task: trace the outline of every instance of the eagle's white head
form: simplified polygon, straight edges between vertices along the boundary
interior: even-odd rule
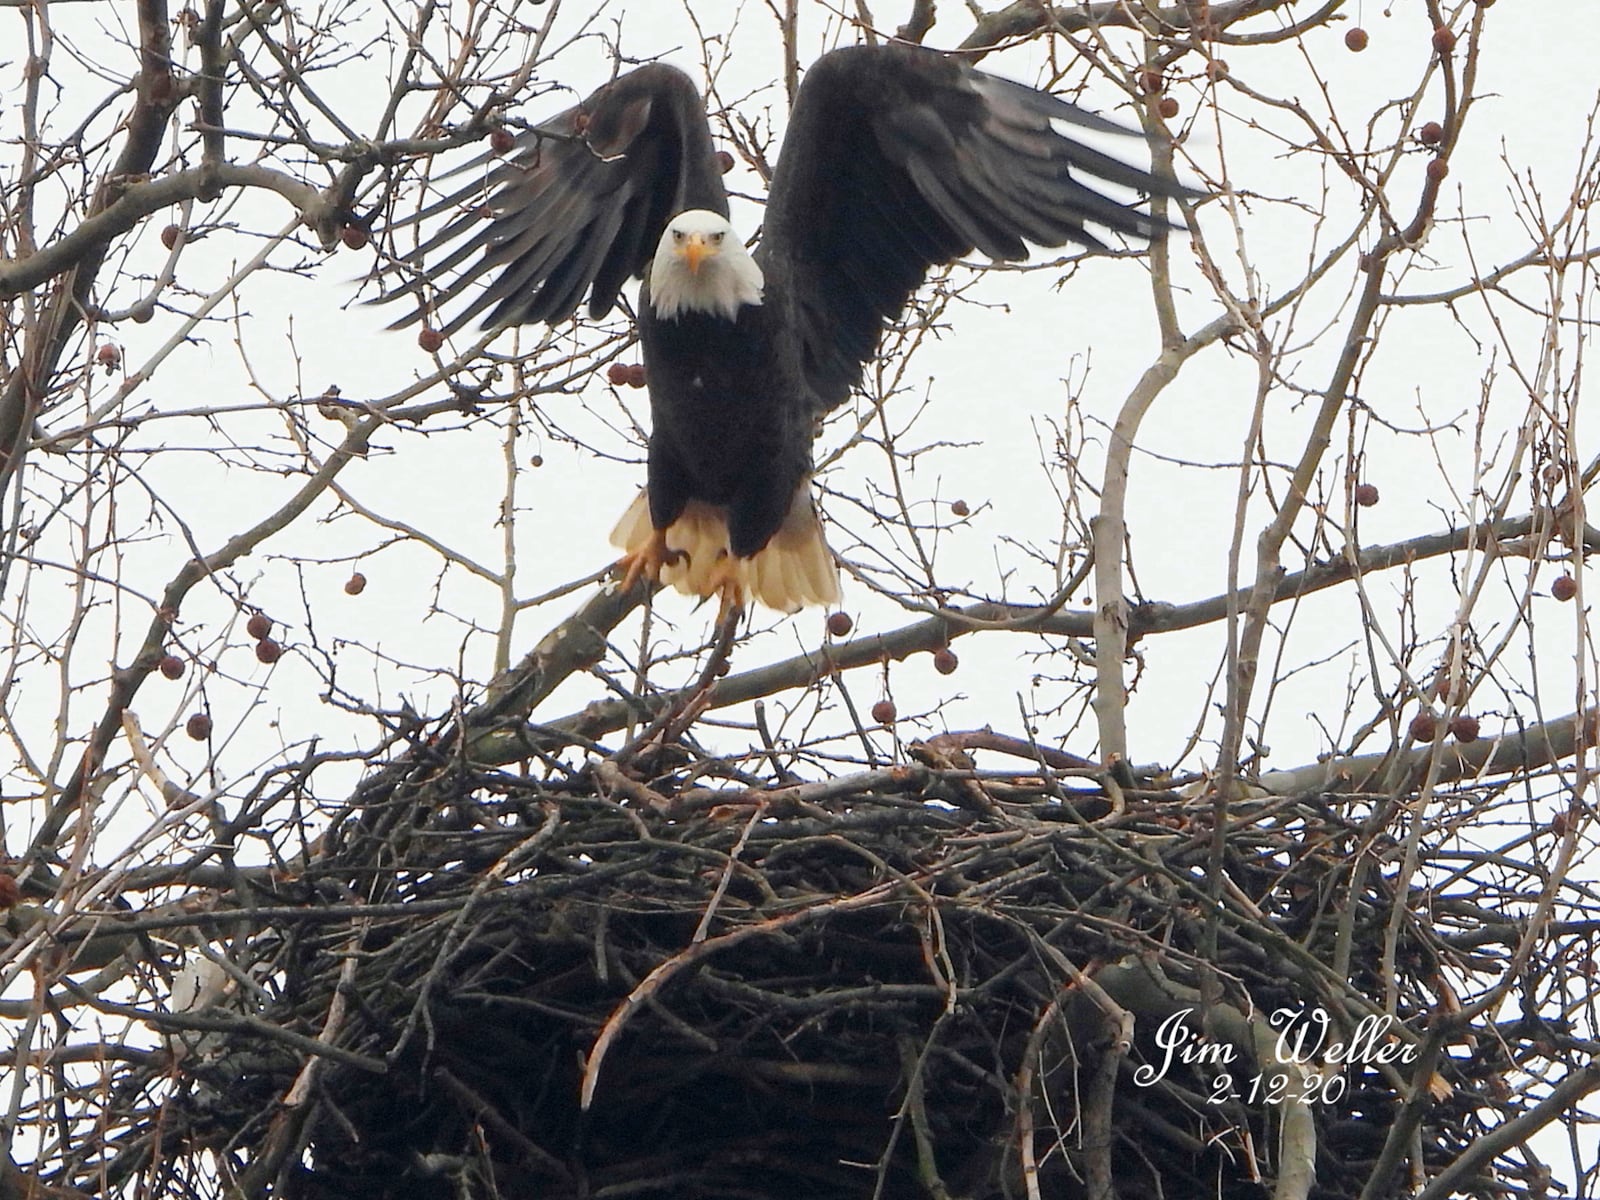
[[[732,321],[741,306],[762,303],[763,274],[725,218],[708,210],[688,210],[671,219],[663,233],[652,262],[649,283],[650,302],[658,319],[673,319],[682,311],[714,313]]]

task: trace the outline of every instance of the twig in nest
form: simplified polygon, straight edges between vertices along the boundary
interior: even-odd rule
[[[1058,1018],[1063,1000],[1075,986],[1069,983],[1057,991],[1036,1021],[1023,1054],[1013,1087],[1017,1101],[1016,1134],[1021,1172],[1027,1200],[1042,1200],[1038,1181],[1039,1167],[1035,1146],[1034,1095],[1035,1064],[1040,1063],[1045,1041]],[[1071,1027],[1063,1026],[1064,1030],[1070,1042]],[[1072,1066],[1076,1069],[1076,1052],[1074,1048]]]
[[[1034,740],[1026,740],[985,728],[975,730],[942,733],[926,740],[925,745],[942,751],[947,749],[966,750],[982,749],[995,751],[1026,759],[1035,760],[1054,770],[1069,770],[1098,769],[1099,765],[1096,761],[1040,744]]]
[[[617,762],[611,759],[603,759],[595,764],[594,773],[596,782],[600,784],[606,794],[621,797],[643,805],[656,812],[665,814],[671,810],[673,804],[667,798],[644,783],[629,776]]]
[[[564,1183],[571,1181],[571,1175],[562,1161],[531,1139],[511,1121],[501,1114],[495,1105],[453,1074],[446,1067],[438,1067],[433,1078],[464,1102],[470,1109],[475,1120],[483,1121],[499,1136],[505,1139]]]
[[[693,944],[656,966],[609,1015],[588,1056],[583,1075],[580,1096],[581,1109],[587,1111],[591,1108],[598,1083],[599,1071],[607,1052],[635,1011],[658,994],[681,969],[754,936],[770,934],[818,917],[866,908],[889,899],[903,884],[896,881],[877,885],[864,892],[804,908],[761,923],[743,926],[719,937]]]
[[[940,772],[965,772],[974,770],[973,759],[957,746],[942,744],[938,738],[911,743],[906,749],[912,758]],[[999,805],[978,780],[969,778],[955,780],[949,796],[951,802],[968,811],[999,816],[1005,816]]]
[[[906,1093],[902,1111],[909,1119],[912,1130],[920,1180],[934,1200],[952,1200],[951,1195],[940,1176],[934,1146],[934,1139],[924,1101],[924,1072],[929,1046],[919,1054],[913,1047],[909,1038],[902,1037],[898,1040],[903,1074],[906,1081]]]
[[[755,826],[766,816],[768,805],[763,801],[756,804],[745,825],[736,844],[729,853],[729,857],[714,891],[707,904],[691,940],[695,943],[702,942],[706,936],[713,918],[728,887],[743,851]]]
[[[1116,1142],[1113,1113],[1119,1068],[1131,1045],[1132,1017],[1125,1010],[1119,1015],[1102,1010],[1099,1015],[1103,1018],[1107,1042],[1084,1090],[1081,1111],[1087,1192],[1091,1200],[1115,1200],[1117,1194],[1112,1154]]]

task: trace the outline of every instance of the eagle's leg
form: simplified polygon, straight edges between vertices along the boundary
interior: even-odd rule
[[[665,529],[653,529],[648,541],[636,550],[623,555],[616,566],[623,571],[622,592],[629,592],[641,576],[653,583],[658,582],[663,567],[679,562],[686,557],[683,551],[667,546]]]
[[[663,567],[683,563],[691,558],[684,550],[669,547],[665,538],[683,514],[687,502],[694,494],[676,458],[657,430],[651,434],[648,445],[646,500],[651,535],[642,544],[626,539],[634,545],[619,561],[618,565],[624,572],[622,590],[628,592],[642,575],[653,583],[660,581]]]
[[[737,560],[731,553],[723,552],[712,569],[707,595],[714,591],[719,597],[718,625],[745,608],[746,598],[745,582]]]

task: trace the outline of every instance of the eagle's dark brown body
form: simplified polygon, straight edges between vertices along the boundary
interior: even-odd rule
[[[780,343],[766,327],[774,310],[767,304],[743,306],[733,322],[713,314],[688,312],[669,319],[657,319],[648,301],[640,306],[639,330],[652,401],[647,487],[652,524],[660,530],[671,526],[691,499],[726,508],[731,552],[746,559],[760,551],[782,522],[797,488],[810,475],[813,403],[774,352]]]

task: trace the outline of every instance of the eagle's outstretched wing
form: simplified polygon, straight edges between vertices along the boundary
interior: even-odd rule
[[[457,213],[410,256],[420,272],[382,298],[387,301],[416,294],[425,305],[440,295],[471,300],[452,314],[442,332],[453,333],[487,310],[486,326],[565,320],[588,294],[591,316],[608,313],[627,279],[643,272],[669,219],[685,209],[701,208],[727,215],[728,207],[703,103],[691,80],[676,68],[653,63],[616,78],[576,106],[520,136],[515,149],[483,179],[440,200],[410,220],[419,222],[449,212]],[[401,328],[425,315],[421,308],[395,324]],[[481,168],[487,155],[450,174]]]
[[[1188,189],[1078,143],[1052,127],[1057,121],[1104,132],[1129,132],[1043,92],[978,71],[965,63],[918,47],[858,47],[835,49],[809,68],[799,92],[772,183],[758,258],[768,278],[783,283],[787,331],[815,400],[825,409],[843,401],[875,354],[883,324],[897,317],[930,268],[978,250],[995,259],[1023,259],[1027,245],[1102,244],[1087,227],[1095,226],[1136,239],[1148,239],[1159,226],[1140,205],[1119,203],[1088,185],[1099,181],[1165,197],[1193,195]]]

